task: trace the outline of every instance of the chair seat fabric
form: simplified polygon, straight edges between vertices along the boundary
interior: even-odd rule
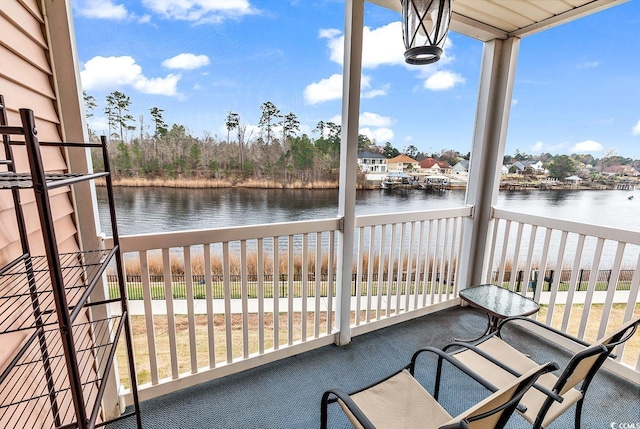
[[[492,356],[499,361],[504,363],[519,373],[525,373],[539,365],[495,335],[476,345],[479,349]],[[502,388],[513,381],[516,377],[473,351],[467,349],[453,354],[454,358],[483,376],[498,388]],[[545,417],[542,425],[544,428],[570,407],[582,398],[582,392],[572,388],[562,395],[564,399],[563,403],[554,402]],[[530,422],[534,422],[540,409],[548,396],[533,387],[524,394],[521,403],[528,409],[521,415]],[[542,374],[536,383],[551,390],[559,378],[552,373]]]
[[[406,369],[394,376],[364,391],[350,395],[352,399],[375,426],[380,429],[389,428],[396,428],[429,427],[436,428],[447,422],[452,418],[448,413],[420,384]],[[338,401],[356,429],[362,427],[342,402]]]

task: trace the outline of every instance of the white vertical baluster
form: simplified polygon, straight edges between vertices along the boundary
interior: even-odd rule
[[[521,294],[526,295],[528,291],[528,286],[531,279],[532,265],[533,261],[532,260],[534,252],[537,232],[537,226],[532,224],[529,237],[529,244],[527,252],[527,257],[525,265],[525,277],[526,285],[522,289]]]
[[[400,313],[401,307],[402,280],[404,267],[403,265],[404,261],[404,249],[406,228],[406,224],[404,221],[401,225],[401,231],[399,241],[399,252],[397,267],[398,267],[396,283],[396,307],[395,312],[396,314]]]
[[[591,266],[589,282],[579,328],[577,337],[583,340],[585,334],[591,308],[593,297],[595,291],[602,253],[605,240],[602,238],[598,238]]]
[[[500,256],[498,272],[497,280],[497,284],[502,287],[505,280],[508,246],[510,234],[511,226],[511,221],[507,220],[505,224],[504,232],[502,242],[501,256]]]
[[[240,262],[241,276],[241,291],[242,313],[242,327],[243,349],[243,354],[244,360],[248,358],[250,353],[249,346],[249,323],[248,316],[249,312],[248,303],[247,255],[246,248],[246,240],[240,240],[240,246],[241,258]]]
[[[194,305],[193,282],[190,246],[183,246],[184,262],[184,270],[186,294],[187,314],[188,320],[189,340],[191,367],[191,373],[194,374],[198,372],[196,332],[195,331],[195,316]]]
[[[317,338],[320,336],[320,318],[321,306],[320,308],[321,300],[321,291],[322,251],[322,233],[316,231],[315,263],[315,291],[314,295],[315,297],[314,304],[315,302],[314,317],[314,337]],[[327,298],[330,299],[329,295]]]
[[[215,347],[214,311],[213,306],[212,274],[211,261],[211,249],[210,244],[205,244],[203,248],[205,287],[207,319],[208,344],[209,358],[209,368],[215,368],[216,364]]]
[[[391,306],[391,302],[393,283],[393,273],[395,249],[395,238],[396,224],[391,224],[391,235],[389,243],[389,258],[388,262],[387,285],[387,292],[386,296],[387,300],[386,305],[386,317],[390,317]]]
[[[303,236],[302,261],[302,301],[301,306],[301,339],[303,342],[306,341],[307,333],[307,309],[308,287],[308,235],[306,232]]]
[[[577,285],[577,280],[580,270],[580,266],[585,239],[585,235],[579,234],[574,260],[571,271],[571,277],[569,283],[565,308],[561,328],[560,328],[563,332],[567,332],[571,313],[572,311],[573,301]]]
[[[327,333],[333,333],[333,307],[334,287],[334,283],[333,279],[335,271],[334,267],[335,249],[335,232],[330,230],[329,235],[329,245],[328,268],[327,295],[328,300],[327,301],[328,305],[327,314]]]
[[[356,306],[355,311],[355,326],[360,326],[361,301],[362,279],[363,274],[364,244],[364,227],[359,227],[358,230],[357,259],[355,286],[355,298],[354,296]]]
[[[382,298],[382,293],[384,286],[384,264],[386,251],[385,247],[386,233],[386,225],[381,225],[381,229],[378,252],[379,256],[378,268],[377,291],[376,316],[376,320],[380,320],[381,316]]]
[[[411,288],[413,281],[413,246],[415,231],[415,221],[408,224],[410,229],[409,231],[408,250],[406,275],[405,286],[405,311],[410,311],[410,306]]]
[[[512,266],[510,279],[509,286],[509,290],[515,291],[516,285],[516,281],[518,277],[519,258],[521,242],[522,242],[523,225],[522,223],[518,223],[515,246],[512,259]]]
[[[414,302],[413,309],[417,309],[419,305],[419,298],[421,291],[424,286],[422,274],[424,245],[424,225],[425,221],[419,221],[418,242],[418,247],[416,256],[415,283],[415,287],[413,296]]]
[[[140,266],[145,318],[146,332],[149,355],[149,359],[151,376],[151,381],[153,385],[158,384],[159,380],[158,374],[157,353],[155,339],[155,332],[153,318],[152,299],[149,274],[148,260],[146,251],[139,251],[139,258]]]
[[[224,306],[225,310],[225,333],[226,347],[227,363],[233,363],[233,340],[232,335],[233,331],[232,324],[231,293],[230,266],[229,247],[229,243],[226,241],[222,243],[223,247],[223,259],[222,263],[223,269]]]
[[[163,268],[166,306],[167,320],[167,327],[169,339],[170,357],[171,362],[172,378],[176,380],[179,376],[179,373],[177,357],[177,346],[173,300],[172,285],[172,279],[170,257],[170,253],[168,248],[162,248],[163,258]]]
[[[567,239],[568,233],[567,231],[562,231],[555,265],[556,272],[552,284],[549,305],[546,322],[547,326],[552,326],[552,320],[555,309],[555,303],[558,292],[560,280],[561,280]]]
[[[294,286],[294,246],[293,235],[288,235],[288,272],[287,291],[288,295],[287,321],[288,345],[292,345],[294,336]]]
[[[609,320],[615,294],[620,275],[621,266],[625,248],[627,243],[618,242],[614,262],[607,286],[606,296],[601,319],[597,338],[600,339],[606,334],[607,323]]]
[[[274,310],[273,310],[274,350],[278,350],[280,341],[279,338],[279,327],[280,319],[279,312],[280,314],[279,305],[280,294],[279,283],[280,270],[279,263],[279,237],[273,237],[273,306]]]
[[[369,248],[368,255],[369,253],[367,272],[367,290],[366,297],[367,295],[366,303],[367,301],[366,310],[366,322],[368,323],[371,321],[373,285],[373,276],[375,248],[374,246],[375,238],[375,227],[371,226],[369,229]]]
[[[264,266],[264,246],[263,239],[259,238],[257,242],[257,287],[258,309],[258,340],[259,354],[264,354],[265,344],[265,336],[264,325],[265,317],[264,312],[265,308],[264,287],[264,277],[265,273]]]
[[[450,254],[448,260],[448,266],[446,282],[446,300],[450,299],[452,291],[453,277],[454,279],[453,273],[457,264],[455,257],[455,250],[457,246],[458,228],[458,223],[456,218],[451,218],[452,226],[453,230],[451,236]]]

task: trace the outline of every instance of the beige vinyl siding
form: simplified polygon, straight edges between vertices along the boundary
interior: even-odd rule
[[[39,140],[57,142],[61,141],[56,98],[52,83],[52,74],[47,43],[44,30],[44,19],[36,0],[11,0],[0,4],[0,66],[0,92],[5,98],[9,125],[20,125],[19,108],[29,108],[34,111]],[[58,241],[68,241],[76,232],[75,225],[72,219],[73,211],[70,201],[69,188],[60,191],[56,191],[52,203]],[[35,203],[30,191],[20,192],[26,218],[33,254],[43,251]],[[17,231],[0,228],[0,265],[4,264],[20,254],[20,247],[15,245],[18,238]],[[47,171],[65,171],[67,166],[61,149],[52,147],[43,147],[43,159]],[[6,220],[14,214],[11,193],[3,190],[0,194],[0,219]],[[21,147],[14,147],[14,155],[17,170],[26,173],[29,169],[25,148]],[[77,249],[77,244],[75,247],[65,243],[72,251]]]
[[[62,141],[58,103],[53,74],[44,15],[40,9],[42,3],[38,0],[0,0],[0,92],[5,100],[9,125],[21,125],[19,108],[28,108],[34,111],[38,136],[41,141],[54,142]],[[0,427],[44,427],[53,425],[50,405],[46,396],[46,385],[25,384],[9,391],[5,389],[0,395],[38,396],[45,394],[40,400],[28,402],[9,407],[0,417]],[[59,252],[73,252],[79,250],[69,187],[52,190],[51,206]],[[21,255],[21,249],[11,191],[0,191],[0,267]],[[21,191],[21,198],[32,255],[42,255],[44,251],[41,231],[33,191]],[[24,338],[30,331],[0,335],[0,371],[14,357]],[[43,147],[41,154],[48,172],[64,172],[69,169],[61,148]],[[29,172],[29,167],[25,147],[13,146],[16,169],[20,172]],[[82,378],[86,381],[96,377],[91,355],[79,356],[80,366],[83,370]],[[43,379],[43,366],[35,363],[29,367],[32,374],[24,374],[27,379]],[[66,423],[72,418],[73,408],[69,394],[59,401],[59,407],[69,414]],[[57,383],[66,383],[65,366],[57,362],[53,376]],[[86,322],[86,315],[81,314],[76,323]],[[17,317],[30,317],[28,311]],[[0,397],[0,402],[6,403],[6,398]],[[93,399],[87,398],[87,403],[92,404]],[[16,136],[11,136],[15,140],[23,140]],[[84,336],[88,337],[91,333],[87,330]],[[0,159],[5,157],[0,149]]]

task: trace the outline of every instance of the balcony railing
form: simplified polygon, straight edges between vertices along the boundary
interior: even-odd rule
[[[640,284],[640,232],[579,223],[495,209],[493,231],[486,270],[486,280],[529,295],[545,306],[542,311],[534,316],[548,325],[592,343],[624,322],[640,316],[640,306],[638,302],[638,292]],[[640,372],[640,338],[636,337],[618,349],[616,360],[626,362]]]
[[[136,276],[127,278],[131,292],[143,299],[129,302],[134,309],[134,331],[139,332],[137,356],[141,399],[145,399],[333,343],[338,328],[335,313],[341,296],[350,296],[351,335],[356,335],[459,304],[456,277],[461,259],[464,218],[471,217],[471,207],[393,214],[358,216],[356,222],[351,289],[349,294],[336,294],[337,234],[341,223],[336,219],[120,237],[126,266]],[[636,301],[640,282],[638,253],[640,234],[495,210],[495,226],[486,267],[487,280],[534,297],[544,305],[540,317],[553,326],[591,341],[638,313]],[[618,351],[617,360],[638,367],[639,340]],[[609,275],[586,275],[584,269],[601,270],[609,259]],[[612,257],[606,250],[612,242],[619,249]],[[591,264],[577,263],[583,260],[589,252]],[[622,266],[635,257],[635,265]],[[609,319],[620,321],[608,325]]]

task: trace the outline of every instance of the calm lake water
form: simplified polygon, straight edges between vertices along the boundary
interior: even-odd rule
[[[115,192],[118,223],[120,235],[174,231],[329,218],[337,217],[338,207],[338,190],[263,190],[237,188],[219,189],[182,189],[149,187],[135,188],[116,187]],[[635,191],[635,199],[629,200],[634,191],[569,191],[502,191],[499,196],[498,206],[516,211],[625,229],[640,231],[640,191]],[[356,210],[357,215],[399,212],[456,207],[463,204],[465,191],[450,191],[435,193],[418,190],[404,192],[396,191],[369,190],[358,192]],[[104,230],[111,232],[106,202],[106,188],[97,188],[101,222]]]

